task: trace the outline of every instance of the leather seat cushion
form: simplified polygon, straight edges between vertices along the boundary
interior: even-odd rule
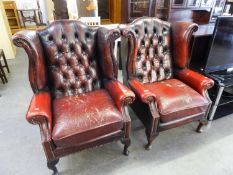
[[[56,146],[65,147],[80,144],[114,132],[121,130],[123,127],[123,119],[122,114],[118,111],[113,102],[107,91],[103,90],[98,90],[90,92],[80,95],[74,96],[70,96],[59,98],[54,100],[53,105],[53,115],[54,117],[53,124],[52,138]]]
[[[159,112],[161,117],[161,122],[165,123],[185,117],[190,116],[194,116],[200,114],[200,115],[204,115],[208,107],[209,103],[206,99],[193,89],[187,85],[180,81],[176,79],[170,79],[168,80],[164,80],[164,81],[147,84],[144,85],[149,89],[149,90],[155,94]]]

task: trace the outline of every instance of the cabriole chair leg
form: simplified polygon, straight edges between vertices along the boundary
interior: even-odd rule
[[[129,150],[128,149],[131,144],[131,142],[130,138],[125,138],[122,140],[122,144],[124,144],[124,148],[123,153],[126,157],[127,156],[129,155]]]
[[[48,161],[47,163],[47,167],[51,170],[53,171],[53,175],[58,175],[58,169],[57,171],[56,165],[59,161],[59,159],[54,159],[56,160]]]
[[[208,121],[200,121],[200,122],[196,130],[197,133],[201,133],[205,130],[202,128],[208,124]]]

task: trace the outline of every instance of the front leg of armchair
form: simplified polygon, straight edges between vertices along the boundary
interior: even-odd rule
[[[37,125],[35,124],[39,125],[41,136],[42,143],[43,147],[47,160],[47,164],[48,168],[54,171],[54,173],[57,173],[57,168],[54,166],[58,163],[59,159],[54,155],[55,146],[51,138],[52,128],[52,116],[51,109],[52,111],[51,102],[51,97],[49,93],[50,92],[40,92],[36,94],[35,94],[32,99],[27,113],[26,116],[27,121],[32,124]]]
[[[134,91],[139,99],[144,103],[145,103],[149,106],[150,112],[151,115],[147,116],[150,117],[145,127],[146,127],[146,134],[148,142],[146,146],[144,147],[148,150],[150,150],[152,147],[152,143],[156,137],[157,137],[159,132],[158,131],[160,117],[158,111],[156,103],[156,97],[153,93],[137,80],[133,79],[135,80],[130,80],[129,83],[131,87]]]
[[[160,117],[158,112],[156,103],[153,101],[148,104],[150,109],[151,114],[150,118],[151,117],[149,121],[151,121],[147,123],[146,130],[146,134],[148,143],[145,145],[145,149],[147,150],[151,150],[152,148],[152,143],[159,134],[159,125]]]
[[[124,147],[124,154],[127,155],[129,154],[128,147],[129,147],[131,143],[130,138],[131,125],[131,121],[128,110],[128,105],[134,102],[135,96],[133,92],[117,80],[108,80],[104,82],[104,85],[107,90],[112,98],[116,106],[121,113],[122,113],[124,122],[124,129],[123,127],[124,133],[124,139],[123,137],[122,142],[125,146]]]

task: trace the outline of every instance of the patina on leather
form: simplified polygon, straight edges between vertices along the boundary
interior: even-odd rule
[[[133,77],[137,79],[140,83],[149,83],[171,78],[173,74],[172,71],[171,48],[171,44],[170,39],[171,41],[170,31],[171,27],[169,23],[155,18],[145,18],[142,20],[136,20],[127,26],[130,30],[129,34],[131,39],[133,43],[133,47],[130,48],[130,54],[127,69],[129,77]]]
[[[190,59],[189,48],[189,43],[193,32],[197,30],[198,26],[194,23],[188,22],[175,22],[171,24],[156,18],[143,17],[138,19],[127,25],[123,25],[120,27],[122,35],[127,38],[129,47],[127,56],[127,65],[126,70],[128,83],[135,93],[137,98],[131,106],[134,111],[145,126],[148,143],[146,146],[147,149],[151,148],[151,143],[159,133],[161,131],[180,126],[193,121],[201,121],[196,131],[200,132],[203,125],[207,123],[207,118],[209,110],[211,106],[211,102],[206,91],[214,85],[214,81],[196,72],[192,71],[187,68]]]
[[[128,88],[119,82],[117,80],[118,63],[113,53],[114,45],[115,40],[120,37],[120,32],[117,28],[111,29],[100,27],[93,29],[78,21],[66,20],[62,20],[54,22],[44,29],[39,31],[21,31],[13,36],[14,44],[25,49],[29,59],[29,80],[34,93],[26,118],[30,123],[39,125],[41,132],[42,142],[47,159],[47,166],[56,173],[57,170],[55,166],[60,157],[85,149],[103,145],[110,142],[121,140],[124,145],[124,154],[128,156],[130,143],[131,120],[127,111],[127,106],[134,101],[134,93]]]

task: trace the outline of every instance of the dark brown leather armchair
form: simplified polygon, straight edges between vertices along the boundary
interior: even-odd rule
[[[104,28],[93,29],[78,21],[68,21],[64,20],[54,22],[44,30],[36,31],[25,31],[17,33],[13,37],[14,44],[25,49],[29,59],[29,80],[34,94],[28,111],[26,117],[29,122],[33,124],[38,124],[41,130],[42,142],[48,163],[47,167],[57,173],[57,170],[55,166],[60,157],[80,150],[105,144],[117,140],[121,139],[124,145],[124,154],[127,155],[130,142],[131,121],[126,106],[134,101],[134,93],[126,87],[116,80],[117,76],[117,62],[113,54],[114,40],[120,36],[120,31],[116,29],[109,30]]]
[[[194,121],[201,121],[196,131],[200,132],[203,125],[207,123],[207,115],[211,105],[211,102],[206,91],[213,86],[214,82],[210,79],[198,73],[188,69],[187,67],[189,60],[189,42],[192,35],[198,28],[196,24],[188,22],[177,22],[171,25],[167,22],[154,18],[141,18],[125,26],[121,26],[121,30],[123,35],[128,38],[129,44],[129,50],[126,69],[128,84],[132,88],[136,95],[136,100],[131,106],[146,128],[146,134],[148,141],[148,143],[145,148],[150,150],[152,142],[159,133],[159,132],[185,124]]]

